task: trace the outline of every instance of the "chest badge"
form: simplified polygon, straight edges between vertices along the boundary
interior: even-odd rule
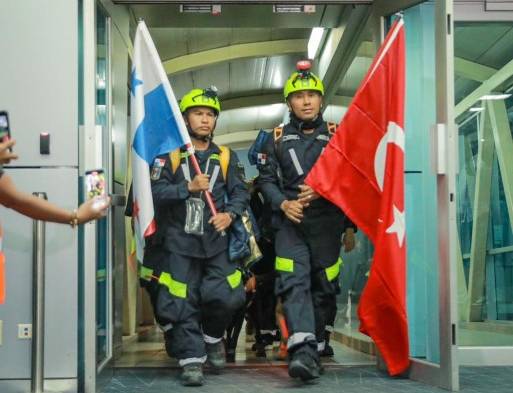
[[[165,159],[161,158],[156,158],[154,161],[152,168],[151,175],[151,180],[156,180],[160,179],[161,174],[166,161]]]

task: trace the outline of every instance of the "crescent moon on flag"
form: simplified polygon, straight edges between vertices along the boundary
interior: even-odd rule
[[[387,128],[387,132],[384,134],[377,147],[374,160],[374,166],[376,181],[381,191],[383,191],[384,177],[386,158],[387,147],[388,143],[392,143],[397,145],[404,153],[405,137],[404,130],[397,124],[393,122],[389,122]]]

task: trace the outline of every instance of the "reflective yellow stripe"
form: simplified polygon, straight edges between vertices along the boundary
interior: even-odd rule
[[[174,280],[170,274],[163,272],[159,278],[159,283],[160,283],[168,287],[170,293],[175,296],[181,298],[187,298],[187,284]]]
[[[211,154],[209,158],[212,160],[216,160],[219,161],[220,159],[220,158],[219,154],[214,154],[216,153],[212,154]]]
[[[139,270],[139,277],[147,281],[151,281],[152,276],[153,274],[153,269],[148,268],[143,265],[140,265]]]
[[[227,275],[227,280],[231,288],[234,289],[240,285],[242,277],[241,271],[240,270],[236,270],[236,271],[228,276]]]
[[[288,272],[292,273],[294,270],[294,263],[293,259],[291,259],[280,257],[276,257],[275,264],[275,269],[279,271]]]
[[[329,267],[325,268],[326,274],[328,281],[332,281],[338,276],[340,272],[340,268],[342,264],[343,263],[341,258],[339,257],[335,264]]]
[[[180,159],[182,159],[187,157],[191,154],[188,152],[180,152]]]

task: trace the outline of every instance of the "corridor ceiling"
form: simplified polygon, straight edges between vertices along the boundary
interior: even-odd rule
[[[339,122],[345,112],[376,51],[378,45],[369,32],[364,30],[370,11],[369,1],[331,2],[315,5],[309,12],[293,13],[277,13],[273,8],[272,1],[263,1],[258,4],[252,1],[241,4],[225,4],[238,2],[222,1],[220,14],[182,12],[179,2],[151,0],[113,0],[120,4],[128,4],[132,17],[132,35],[139,19],[144,19],[149,29],[175,92],[177,99],[194,87],[202,88],[214,85],[219,89],[222,111],[216,131],[216,141],[237,147],[248,146],[260,128],[271,129],[283,121],[287,112],[282,95],[283,84],[293,70],[296,62],[307,57],[307,47],[312,28],[322,26],[325,30],[319,52],[314,61],[314,70],[323,80],[327,90],[324,115],[327,120]],[[454,54],[456,115],[466,117],[468,109],[479,99],[471,95],[507,65],[510,54],[513,50],[513,24],[501,22],[464,23],[455,24]]]
[[[194,87],[204,88],[214,84],[219,90],[222,109],[216,131],[216,141],[238,147],[247,146],[260,128],[271,129],[282,122],[287,111],[282,94],[283,84],[294,69],[297,61],[306,58],[308,41],[313,27],[326,28],[320,53],[314,62],[314,71],[321,76],[327,89],[328,105],[324,116],[331,121],[339,121],[365,73],[375,52],[371,38],[362,31],[362,25],[368,16],[369,5],[330,4],[318,5],[304,13],[274,13],[272,4],[223,4],[219,15],[180,12],[180,4],[130,4],[129,8],[132,15],[132,34],[139,19],[143,19],[148,26],[175,93],[178,98]]]

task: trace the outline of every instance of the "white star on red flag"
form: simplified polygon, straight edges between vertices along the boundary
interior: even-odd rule
[[[386,229],[386,233],[389,234],[396,233],[400,247],[402,247],[405,235],[405,213],[400,211],[394,204],[393,206],[393,212],[394,220],[391,226]]]

